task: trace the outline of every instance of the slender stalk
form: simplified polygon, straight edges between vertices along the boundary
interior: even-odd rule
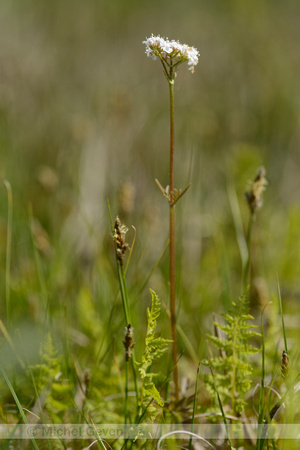
[[[115,253],[118,277],[120,290],[124,313],[126,327],[130,322],[130,316],[128,300],[127,291],[125,280],[125,277],[122,266],[119,263],[119,261],[117,255],[117,245],[115,240],[114,239],[115,249]],[[110,220],[112,233],[114,236],[114,225],[111,212],[110,205],[109,201],[107,196],[107,202]]]
[[[280,287],[278,275],[277,273],[277,288],[279,305],[279,309],[281,318],[283,335],[284,343],[285,350],[288,355],[287,339],[286,336],[286,332],[285,328],[283,311],[282,306],[282,301]]]
[[[174,192],[174,80],[172,76],[172,68],[170,68],[169,90],[170,92],[170,170],[169,177],[170,195],[171,199],[170,204],[170,303],[171,323],[172,341],[173,339],[172,350],[173,364],[174,368],[173,372],[173,376],[175,388],[175,400],[178,401],[179,397],[178,366],[177,368],[177,345],[176,322],[176,313],[175,290],[175,215]]]
[[[252,233],[253,225],[255,221],[255,214],[251,213],[249,220],[247,235],[247,241],[246,239],[247,245],[247,249],[248,253],[246,263],[244,267],[243,274],[243,290],[245,290],[250,283],[250,276],[251,256],[251,247]]]
[[[233,347],[233,353],[232,357],[233,361],[232,374],[232,390],[231,403],[231,407],[233,411],[233,414],[236,413],[235,408],[235,402],[236,382],[236,376],[237,366],[236,361],[239,359],[236,350],[237,333],[237,329],[234,325],[234,330],[232,342],[233,344],[232,349]],[[237,320],[235,317],[235,322],[236,324]]]
[[[124,310],[126,326],[131,323],[130,317],[130,313],[128,305],[128,301],[126,284],[125,282],[125,287],[123,283],[126,280],[121,276],[119,274],[119,279],[121,294]],[[139,391],[137,379],[137,375],[135,363],[136,358],[135,357],[135,353],[133,349],[132,351],[132,355],[131,362],[133,374],[135,388],[137,405],[137,413],[138,415],[139,399]],[[128,362],[126,362],[126,396],[125,401],[126,405],[125,408],[127,412],[128,387]],[[118,275],[120,272],[120,266],[117,262],[118,266]]]
[[[126,369],[125,378],[126,376],[125,385],[125,409],[124,413],[125,419],[125,424],[127,424],[128,406],[128,369],[129,361],[126,361]]]
[[[263,427],[263,422],[265,411],[264,397],[265,379],[265,342],[264,335],[263,318],[263,314],[265,309],[267,305],[266,305],[262,311],[261,316],[261,325],[262,347],[262,353],[261,376],[261,384],[259,404],[258,430],[257,440],[256,445],[256,450],[261,450],[263,447],[264,440],[262,438],[263,430],[262,425]]]
[[[170,102],[170,171],[169,175],[170,185],[169,183],[170,189],[170,195],[172,196],[174,192],[174,154],[175,132],[175,128],[174,123],[175,125],[174,114],[174,80],[170,78],[169,82]],[[172,201],[171,204],[172,206]]]
[[[229,443],[230,449],[233,450],[234,450],[234,447],[230,437],[230,433],[228,427],[226,416],[224,410],[217,387],[215,382],[215,378],[213,370],[209,358],[208,360],[209,366],[213,381],[215,391],[217,396],[218,402],[221,412],[223,419]]]
[[[246,199],[250,208],[250,215],[247,236],[247,258],[245,266],[243,268],[243,290],[245,290],[250,282],[251,249],[252,230],[256,217],[256,212],[262,205],[262,194],[266,187],[267,183],[266,176],[266,170],[262,165],[257,171],[257,173],[250,190],[245,192]]]
[[[131,323],[130,319],[130,315],[128,302],[127,291],[126,287],[124,284],[124,280],[122,268],[117,261],[117,270],[119,282],[120,289],[123,306],[126,327],[129,323]]]
[[[128,296],[126,281],[125,275],[123,267],[120,263],[117,256],[117,245],[114,239],[115,246],[115,250],[117,270],[118,277],[121,295],[123,306],[126,328],[131,322],[131,317]],[[137,378],[137,373],[135,363],[135,353],[132,349],[132,355],[131,360],[134,382],[136,395],[137,407],[137,414],[138,416],[139,400],[139,392]],[[108,210],[111,224],[112,234],[114,234],[114,226],[111,213],[110,204],[107,197]],[[128,380],[128,365],[126,362],[126,387]],[[124,402],[127,403],[127,396]],[[124,407],[127,409],[127,406]]]
[[[127,286],[124,271],[122,266],[121,268],[119,264],[118,265],[118,269],[122,270],[121,271],[122,277],[121,277],[123,284],[123,290],[121,290],[122,295],[125,295],[125,298],[123,302],[124,305],[127,305],[127,314],[125,309],[125,313],[127,325],[132,323],[131,318],[130,309],[128,299]],[[132,353],[131,362],[133,374],[135,388],[137,403],[137,414],[138,414],[139,392],[138,384],[137,379],[137,374],[135,362],[136,361],[134,348],[133,350],[132,348]],[[128,384],[128,373],[126,375],[126,384]],[[128,363],[126,363],[126,370],[128,371]]]
[[[8,208],[7,231],[6,255],[5,289],[6,299],[6,308],[7,328],[10,329],[11,310],[10,303],[10,278],[11,256],[12,230],[12,223],[13,203],[11,185],[6,179],[4,182],[7,190],[8,204]]]
[[[196,377],[195,389],[193,405],[193,410],[191,428],[191,432],[193,433],[194,422],[195,418],[196,406],[197,395],[198,387],[198,378],[200,366],[200,363],[199,363],[197,368]],[[192,446],[192,435],[189,442],[189,450],[191,450]]]

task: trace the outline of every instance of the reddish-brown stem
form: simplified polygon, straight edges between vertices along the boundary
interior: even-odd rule
[[[171,325],[173,345],[172,349],[173,367],[173,376],[175,388],[175,400],[178,401],[179,397],[179,384],[178,379],[177,356],[177,344],[176,321],[175,283],[175,216],[174,193],[174,81],[172,78],[169,82],[170,94],[170,175],[170,181],[169,181],[171,201],[170,202],[170,303]]]

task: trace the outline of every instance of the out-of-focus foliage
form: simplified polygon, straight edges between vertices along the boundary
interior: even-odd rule
[[[246,233],[249,212],[244,195],[259,166],[266,167],[268,185],[253,230],[250,308],[254,316],[271,300],[276,305],[276,272],[280,282],[289,346],[294,349],[299,341],[300,199],[300,109],[299,82],[300,2],[271,0],[160,1],[50,0],[0,0],[0,295],[0,318],[5,324],[7,209],[7,195],[3,180],[9,180],[13,194],[13,216],[10,283],[11,326],[8,332],[14,347],[1,332],[1,360],[10,376],[17,379],[16,389],[23,406],[30,408],[34,401],[34,389],[18,360],[33,366],[40,363],[39,348],[50,330],[54,347],[62,355],[61,372],[75,387],[87,369],[91,369],[91,390],[94,394],[95,403],[87,396],[86,403],[93,406],[93,417],[101,420],[103,409],[117,421],[116,405],[122,409],[122,398],[112,403],[109,396],[122,391],[124,362],[122,340],[125,323],[121,311],[106,195],[109,199],[113,216],[117,216],[130,228],[127,236],[130,247],[134,236],[133,224],[138,232],[126,276],[135,337],[145,336],[145,312],[150,286],[163,302],[160,323],[164,338],[170,337],[168,311],[168,259],[162,253],[168,237],[168,207],[154,181],[157,177],[164,188],[168,183],[169,135],[168,87],[160,66],[145,56],[142,41],[153,32],[196,47],[201,54],[194,75],[180,66],[175,83],[175,187],[179,190],[191,183],[191,187],[176,207],[176,256],[178,323],[182,331],[179,338],[179,373],[194,364],[192,355],[205,356],[205,334],[212,331],[211,311],[226,313],[231,300],[241,295],[242,262],[238,243],[239,233]],[[272,322],[275,344],[266,340],[267,362],[275,367],[283,349],[273,307],[265,309],[266,321]],[[5,383],[1,380],[1,417],[10,417],[11,399]],[[142,339],[135,339],[137,360],[142,354]],[[186,341],[194,351],[187,351]],[[134,401],[128,410],[134,411]]]
[[[208,305],[228,296],[226,284],[239,296],[240,258],[227,193],[229,183],[235,187],[245,225],[248,218],[243,193],[261,163],[266,167],[269,184],[263,208],[257,220],[256,241],[260,250],[255,253],[255,278],[266,277],[273,287],[277,271],[287,297],[299,296],[297,285],[300,256],[296,249],[298,238],[292,234],[299,223],[299,121],[300,105],[298,96],[300,63],[298,52],[300,34],[298,20],[300,5],[296,2],[264,1],[254,5],[252,1],[178,2],[115,2],[93,1],[40,2],[27,0],[15,2],[3,0],[0,7],[1,44],[0,53],[0,177],[11,182],[14,199],[12,293],[15,316],[24,316],[24,306],[36,316],[42,315],[38,298],[40,290],[33,257],[32,240],[37,248],[54,309],[61,303],[72,304],[73,290],[92,277],[95,288],[107,297],[112,272],[109,254],[108,219],[105,197],[108,193],[113,210],[129,225],[134,224],[137,229],[137,241],[131,267],[131,286],[140,287],[159,257],[168,233],[166,208],[153,181],[156,176],[164,186],[168,183],[168,91],[160,66],[145,57],[142,41],[153,32],[196,46],[202,55],[193,75],[181,68],[175,84],[176,123],[176,188],[182,188],[191,181],[192,185],[178,209],[178,234],[181,240],[177,265],[184,268],[178,287],[182,301],[182,312],[207,313]],[[0,192],[0,241],[5,243],[7,206],[5,189],[3,185]],[[152,280],[152,288],[165,294],[162,283],[168,270],[164,259]],[[4,277],[5,245],[1,245],[1,281]],[[29,207],[37,225],[29,232]],[[224,259],[229,266],[227,272],[220,273],[220,261]]]

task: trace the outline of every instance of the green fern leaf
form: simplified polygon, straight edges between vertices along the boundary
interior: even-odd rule
[[[214,382],[210,374],[205,377],[208,389],[211,392],[217,391],[220,396],[223,403],[229,405],[229,411],[233,414],[239,414],[243,411],[246,404],[245,400],[245,396],[251,387],[251,381],[252,367],[249,360],[250,356],[260,351],[260,349],[255,347],[249,343],[249,339],[255,337],[259,337],[261,334],[253,330],[258,327],[251,323],[254,317],[249,314],[249,305],[247,291],[236,303],[232,302],[232,312],[222,315],[225,321],[224,325],[214,321],[215,328],[221,331],[218,336],[208,335],[206,336],[219,351],[222,350],[222,357],[217,356],[210,359],[209,364],[214,372]]]
[[[171,341],[155,335],[157,324],[157,320],[160,314],[160,302],[158,297],[154,291],[150,290],[152,298],[151,308],[147,308],[147,330],[145,340],[145,347],[141,363],[137,363],[138,368],[142,381],[142,390],[141,394],[142,402],[141,406],[143,410],[147,409],[146,414],[143,413],[143,418],[153,420],[157,413],[155,406],[151,403],[151,399],[154,399],[158,405],[162,407],[164,403],[155,385],[154,380],[158,379],[157,375],[162,375],[148,372],[154,361],[160,358],[167,349]]]

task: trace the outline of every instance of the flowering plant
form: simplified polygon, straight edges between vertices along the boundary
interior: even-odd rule
[[[168,79],[174,79],[175,73],[173,69],[179,65],[187,61],[190,69],[193,74],[194,70],[194,66],[198,64],[199,53],[197,49],[189,46],[185,44],[181,44],[177,41],[173,40],[171,41],[167,38],[163,38],[159,36],[154,36],[153,34],[142,43],[146,45],[146,49],[145,54],[155,60],[158,58],[160,59],[163,65],[165,73]]]
[[[175,392],[175,398],[177,402],[179,398],[179,384],[177,362],[178,364],[177,349],[176,320],[175,285],[176,278],[175,267],[175,205],[187,190],[190,184],[182,191],[175,188],[174,183],[174,145],[175,141],[174,124],[174,85],[177,67],[184,62],[188,62],[191,72],[194,73],[194,67],[198,62],[199,53],[196,48],[181,44],[177,41],[171,40],[164,38],[152,35],[143,42],[146,46],[145,54],[155,60],[159,58],[163,66],[164,73],[169,84],[170,100],[170,152],[169,185],[164,189],[157,179],[157,184],[164,196],[168,201],[170,208],[170,303],[170,312],[172,336],[172,342],[173,373]]]

